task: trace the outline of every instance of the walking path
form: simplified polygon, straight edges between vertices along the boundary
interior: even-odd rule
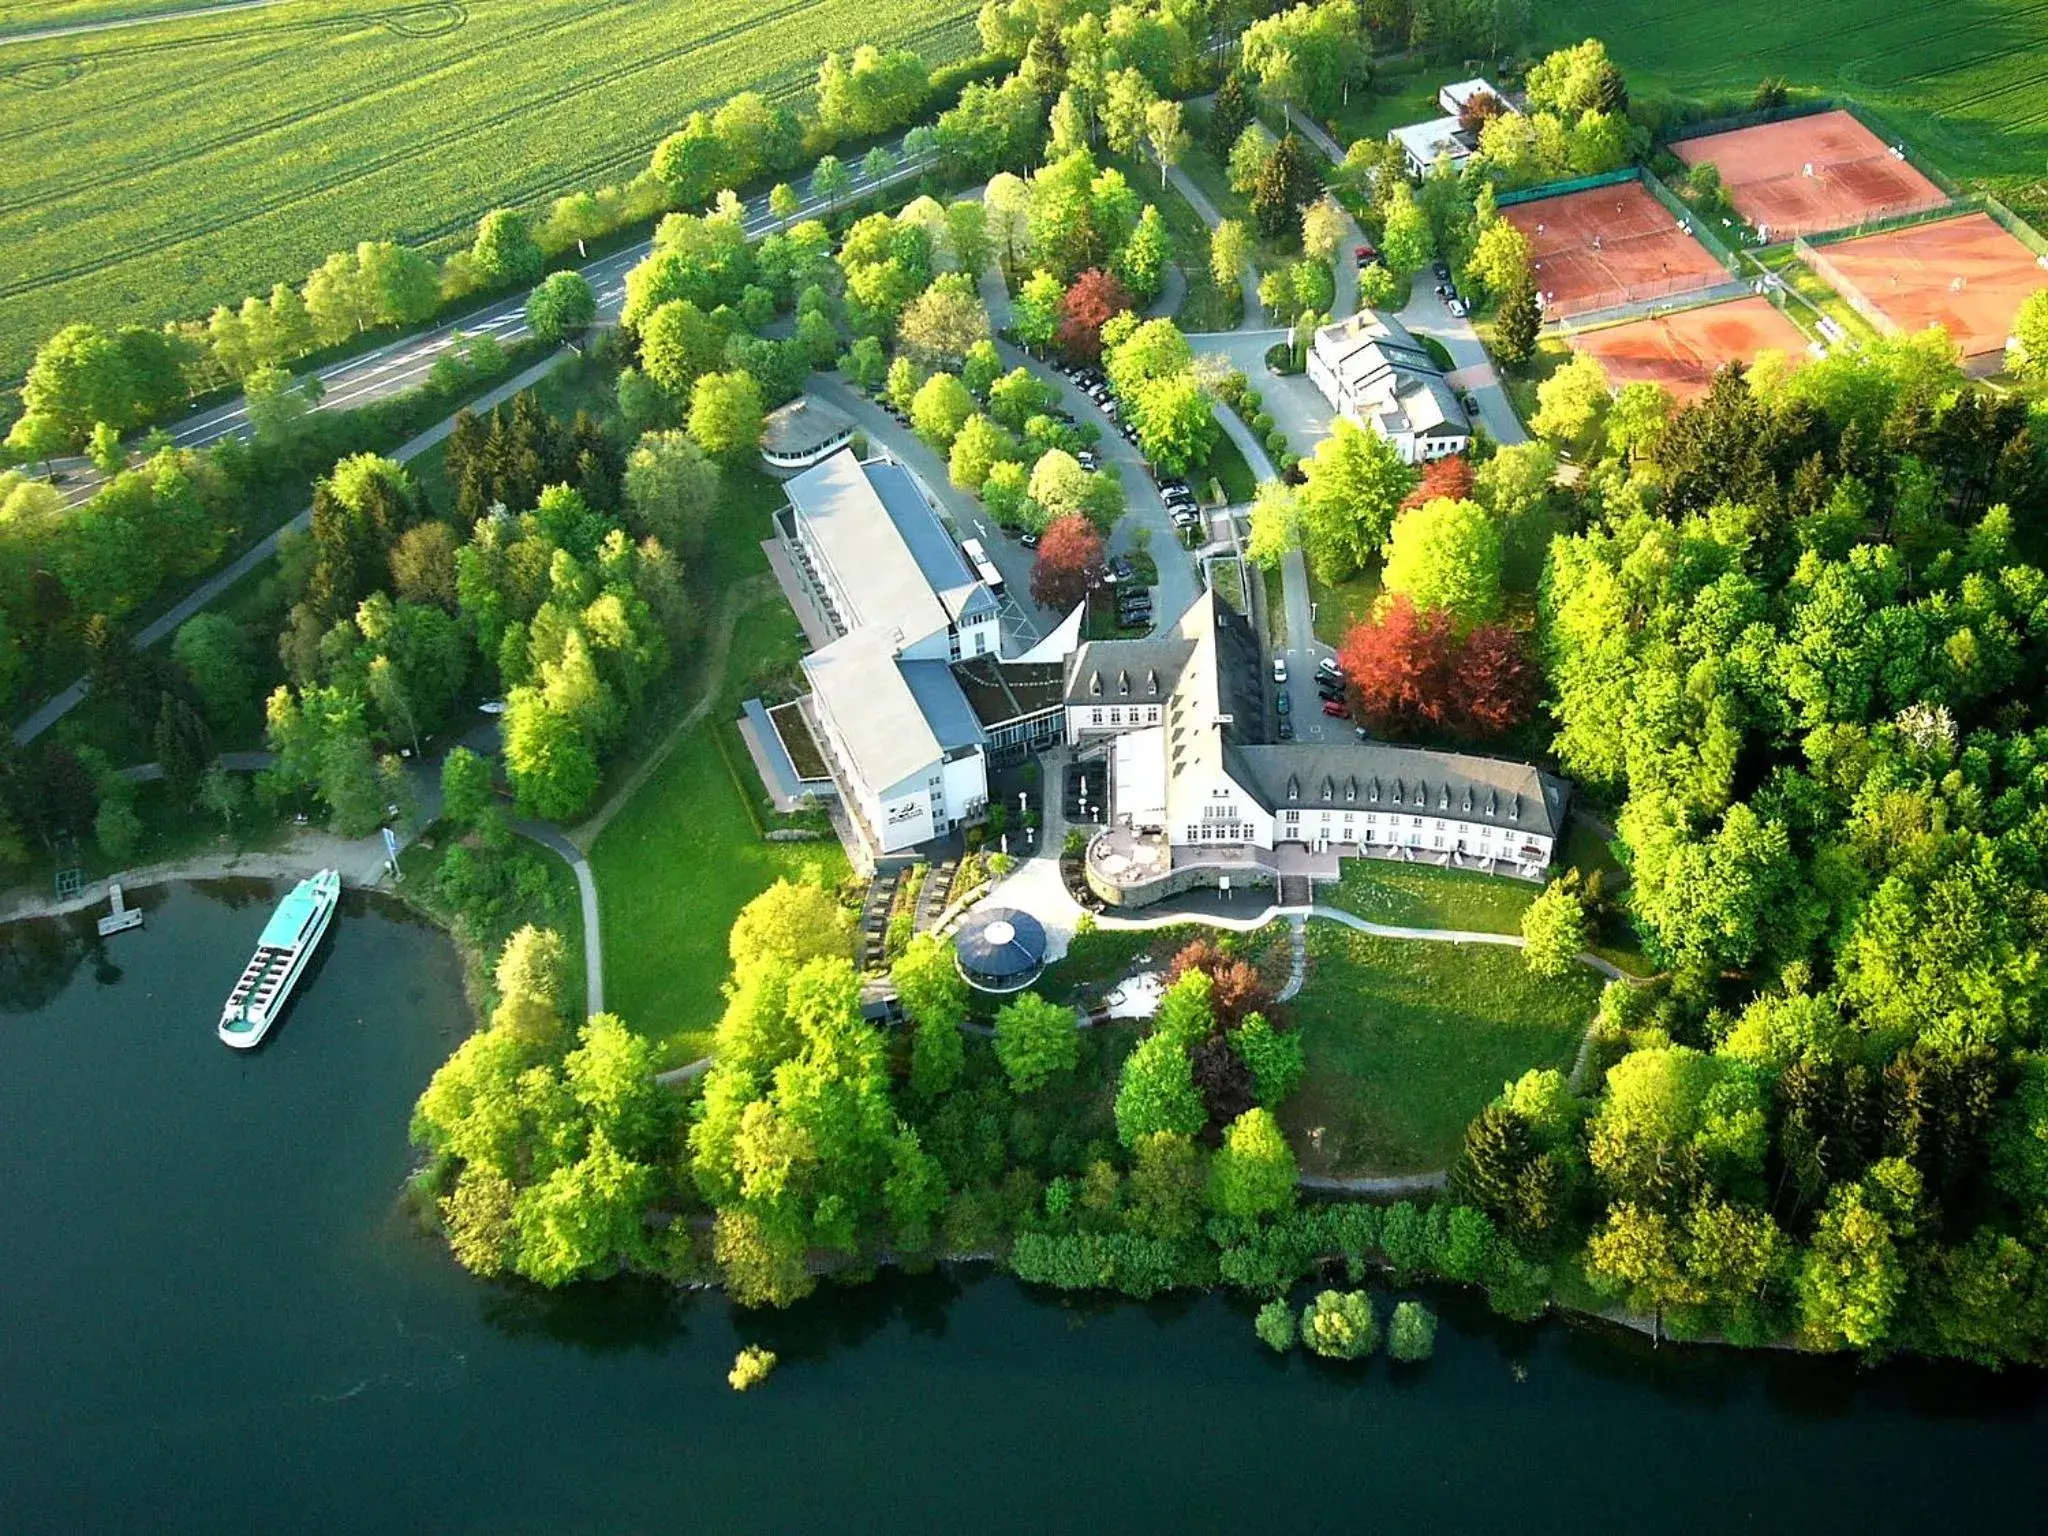
[[[590,868],[582,850],[555,826],[543,822],[516,820],[510,824],[518,834],[556,853],[568,863],[577,880],[582,914],[584,956],[586,975],[586,1016],[604,1012],[602,949],[596,888]]]
[[[1169,177],[1173,186],[1196,212],[1212,232],[1222,221],[1222,214],[1185,172],[1177,166],[1170,169]],[[1259,271],[1248,254],[1242,266],[1239,280],[1242,288],[1242,328],[1250,326],[1258,310],[1259,304],[1258,293]]]
[[[100,19],[20,32],[0,33],[0,47],[14,44],[43,41],[177,21],[186,21],[289,3],[293,0],[222,0],[222,2],[183,9],[169,9]]]

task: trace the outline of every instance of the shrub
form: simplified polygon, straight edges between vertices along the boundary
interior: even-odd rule
[[[1369,1294],[1362,1291],[1341,1292],[1327,1290],[1322,1292],[1303,1310],[1300,1328],[1302,1342],[1312,1351],[1327,1358],[1346,1360],[1361,1359],[1371,1354],[1378,1344],[1378,1330]]]
[[[1412,1301],[1401,1301],[1394,1309],[1390,1324],[1388,1345],[1390,1357],[1398,1361],[1418,1361],[1428,1359],[1433,1353],[1437,1325],[1435,1316],[1422,1304]]]
[[[1261,1306],[1255,1317],[1255,1331],[1260,1340],[1276,1353],[1286,1353],[1295,1346],[1297,1335],[1294,1312],[1285,1300],[1276,1299]]]
[[[776,1365],[778,1357],[774,1352],[760,1346],[747,1346],[739,1352],[728,1375],[728,1381],[734,1391],[745,1392],[765,1381]]]

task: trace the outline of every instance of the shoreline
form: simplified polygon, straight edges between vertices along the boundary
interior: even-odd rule
[[[347,840],[314,828],[291,828],[281,846],[229,851],[160,862],[120,871],[86,883],[75,897],[59,898],[18,889],[0,897],[0,923],[73,914],[107,903],[111,884],[119,884],[125,894],[172,882],[246,878],[270,879],[303,878],[330,867],[340,871],[345,890],[376,890],[391,895],[398,887],[390,879],[381,837]]]

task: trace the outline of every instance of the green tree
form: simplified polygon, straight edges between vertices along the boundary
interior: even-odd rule
[[[693,554],[703,547],[721,500],[724,479],[719,467],[689,435],[674,431],[643,434],[628,459],[622,485],[626,522],[636,535],[657,538],[666,548]]]
[[[479,828],[496,813],[494,770],[486,759],[464,746],[452,748],[443,762],[440,777],[443,813],[455,826],[468,829]]]
[[[529,295],[525,309],[527,323],[537,338],[548,345],[556,345],[586,329],[596,317],[596,297],[588,281],[577,271],[559,271],[551,274],[534,288]]]
[[[947,205],[945,211],[946,243],[958,270],[977,278],[987,268],[993,252],[986,207],[979,201],[961,199]]]
[[[219,612],[201,612],[180,627],[172,643],[172,657],[184,671],[200,699],[210,722],[224,733],[247,719],[256,700],[256,677],[249,639],[241,625]]]
[[[1170,474],[1182,474],[1207,461],[1220,433],[1209,394],[1190,371],[1147,382],[1130,402],[1130,417],[1146,458]]]
[[[764,960],[777,959],[796,965],[816,959],[843,958],[850,950],[852,926],[850,916],[817,880],[792,881],[784,877],[741,908],[731,931],[728,948],[736,973],[743,973]]]
[[[774,218],[785,223],[793,218],[801,206],[801,201],[795,189],[788,182],[778,182],[771,189],[768,196],[769,209]]]
[[[556,1287],[582,1277],[608,1274],[622,1264],[645,1258],[647,1251],[645,1211],[656,1184],[655,1169],[626,1158],[600,1129],[592,1130],[585,1154],[577,1161],[554,1170],[543,1181],[521,1192],[515,1206],[518,1272],[543,1286]]]
[[[959,368],[976,345],[990,339],[989,319],[972,281],[964,274],[943,274],[903,308],[898,323],[898,342],[905,353],[923,368]]]
[[[1056,277],[1041,269],[1026,280],[1013,299],[1012,322],[1019,341],[1028,347],[1041,348],[1051,343],[1057,331],[1065,290]]]
[[[1563,447],[1583,447],[1591,443],[1609,399],[1609,385],[1603,366],[1591,355],[1577,353],[1538,386],[1538,408],[1529,425],[1536,434]]]
[[[1145,137],[1155,159],[1160,164],[1162,189],[1166,186],[1170,169],[1179,164],[1192,144],[1192,138],[1184,125],[1182,104],[1177,100],[1162,99],[1151,102],[1145,110]]]
[[[504,759],[521,814],[548,820],[565,820],[583,809],[597,789],[599,774],[595,751],[576,717],[552,706],[539,688],[524,686],[510,690],[504,717]]]
[[[819,158],[813,169],[810,183],[812,194],[826,203],[828,210],[834,210],[852,188],[852,174],[836,156],[828,154]]]
[[[1280,239],[1294,229],[1301,210],[1317,192],[1318,181],[1305,148],[1291,131],[1284,136],[1260,170],[1250,195],[1254,220],[1268,239]]]
[[[1027,992],[999,1009],[994,1022],[996,1055],[1007,1073],[1013,1091],[1022,1094],[1034,1091],[1055,1073],[1069,1073],[1078,1061],[1079,1041],[1076,1016],[1071,1008]]]
[[[1423,270],[1435,256],[1434,238],[1427,217],[1403,182],[1394,182],[1383,211],[1383,233],[1380,247],[1383,261],[1398,276],[1411,277]]]
[[[479,284],[492,288],[531,283],[539,277],[545,265],[545,259],[523,215],[499,208],[485,214],[480,221],[470,256]]]
[[[1554,979],[1568,974],[1590,942],[1591,932],[1581,892],[1562,879],[1553,880],[1524,910],[1521,925],[1525,961],[1533,974]]]
[[[1387,544],[1400,505],[1416,484],[1416,475],[1387,438],[1340,415],[1332,424],[1332,432],[1302,464],[1304,482],[1299,493],[1300,539],[1306,555],[1324,581],[1341,581],[1366,565]]]
[[[1383,580],[1387,592],[1408,596],[1419,611],[1443,610],[1466,624],[1488,621],[1500,610],[1501,546],[1499,529],[1490,514],[1474,501],[1437,498],[1396,517],[1388,544]]]
[[[909,412],[914,431],[937,452],[946,453],[969,419],[977,413],[977,403],[972,394],[955,374],[934,373],[920,385],[912,399]]]
[[[2048,286],[2029,295],[2021,304],[2015,316],[2006,353],[2006,367],[2021,378],[2032,380],[2048,378]]]
[[[688,300],[678,299],[662,304],[646,317],[641,326],[641,365],[647,376],[678,400],[686,397],[698,378],[716,369],[722,360],[728,334],[726,328]]]
[[[1297,1341],[1297,1331],[1293,1309],[1285,1300],[1275,1299],[1262,1304],[1255,1316],[1255,1331],[1260,1340],[1276,1353],[1285,1354],[1294,1348]]]
[[[1356,1360],[1368,1356],[1377,1348],[1379,1337],[1370,1295],[1363,1291],[1340,1292],[1325,1289],[1304,1309],[1301,1316],[1300,1333],[1303,1344],[1314,1353],[1331,1359]]]
[[[698,379],[692,389],[687,429],[709,456],[731,463],[740,463],[758,451],[765,418],[760,385],[748,374],[736,372],[706,374]]]
[[[1238,291],[1241,286],[1241,276],[1250,254],[1250,239],[1242,223],[1236,220],[1226,219],[1216,225],[1209,236],[1209,267],[1212,280],[1218,288],[1227,293]]]
[[[578,1045],[563,1058],[563,1082],[593,1131],[630,1156],[648,1160],[660,1155],[674,1123],[676,1100],[655,1078],[656,1046],[646,1037],[631,1030],[614,1014],[591,1015],[578,1035]]]
[[[1434,1352],[1437,1325],[1435,1316],[1423,1303],[1405,1300],[1396,1304],[1392,1314],[1388,1339],[1389,1354],[1392,1359],[1403,1362],[1415,1362],[1428,1359]]]
[[[1266,1108],[1253,1108],[1240,1115],[1225,1129],[1222,1145],[1210,1163],[1209,1202],[1222,1216],[1247,1220],[1291,1210],[1295,1201],[1298,1164],[1282,1130]]]
[[[949,945],[930,934],[915,934],[893,967],[891,975],[903,1007],[916,1029],[912,1049],[911,1088],[920,1097],[931,1098],[947,1092],[957,1083],[964,1065],[964,1039],[960,1027],[966,1017],[967,989]]]
[[[1299,1082],[1305,1070],[1304,1049],[1298,1032],[1276,1029],[1259,1011],[1246,1015],[1240,1026],[1229,1034],[1230,1044],[1253,1074],[1257,1102],[1268,1110],[1277,1109]]]
[[[1014,439],[986,416],[976,413],[965,422],[952,444],[949,459],[949,478],[954,485],[964,490],[980,491],[996,464],[1017,458],[1019,449]]]
[[[1136,1146],[1141,1139],[1165,1131],[1189,1136],[1201,1130],[1207,1121],[1207,1110],[1195,1086],[1187,1050],[1181,1040],[1168,1034],[1154,1034],[1142,1040],[1123,1063],[1114,1110],[1119,1139],[1128,1148]]]

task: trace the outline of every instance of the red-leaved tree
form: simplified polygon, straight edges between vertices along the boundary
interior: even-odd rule
[[[1164,982],[1168,989],[1191,969],[1206,972],[1212,980],[1211,1007],[1220,1028],[1235,1029],[1252,1012],[1272,1013],[1275,994],[1249,962],[1227,955],[1214,940],[1201,936],[1182,947],[1170,962]]]
[[[1396,596],[1375,618],[1353,625],[1338,652],[1358,715],[1376,734],[1392,738],[1449,737],[1476,742],[1497,740],[1527,721],[1535,704],[1541,677],[1522,632],[1501,624],[1482,625],[1461,636],[1442,611],[1418,612],[1406,596]]]
[[[1399,505],[1403,509],[1417,507],[1434,499],[1471,500],[1475,477],[1468,461],[1462,454],[1454,454],[1424,463],[1418,485]]]
[[[1494,740],[1511,732],[1529,719],[1536,703],[1540,679],[1539,670],[1530,652],[1526,633],[1502,624],[1478,625],[1464,637],[1455,661],[1450,726],[1454,733],[1475,741]]]
[[[1360,717],[1377,736],[1408,737],[1440,729],[1449,699],[1449,660],[1454,637],[1442,613],[1419,613],[1407,596],[1396,596],[1377,617],[1353,624],[1338,651]]]
[[[1066,614],[1085,599],[1090,588],[1101,580],[1104,570],[1104,540],[1094,524],[1080,514],[1070,514],[1051,521],[1042,534],[1031,578],[1031,594],[1040,606]]]
[[[1096,362],[1101,355],[1101,328],[1112,317],[1131,308],[1132,300],[1124,286],[1114,275],[1092,267],[1077,277],[1062,299],[1056,337],[1058,344],[1068,357],[1077,362]]]

